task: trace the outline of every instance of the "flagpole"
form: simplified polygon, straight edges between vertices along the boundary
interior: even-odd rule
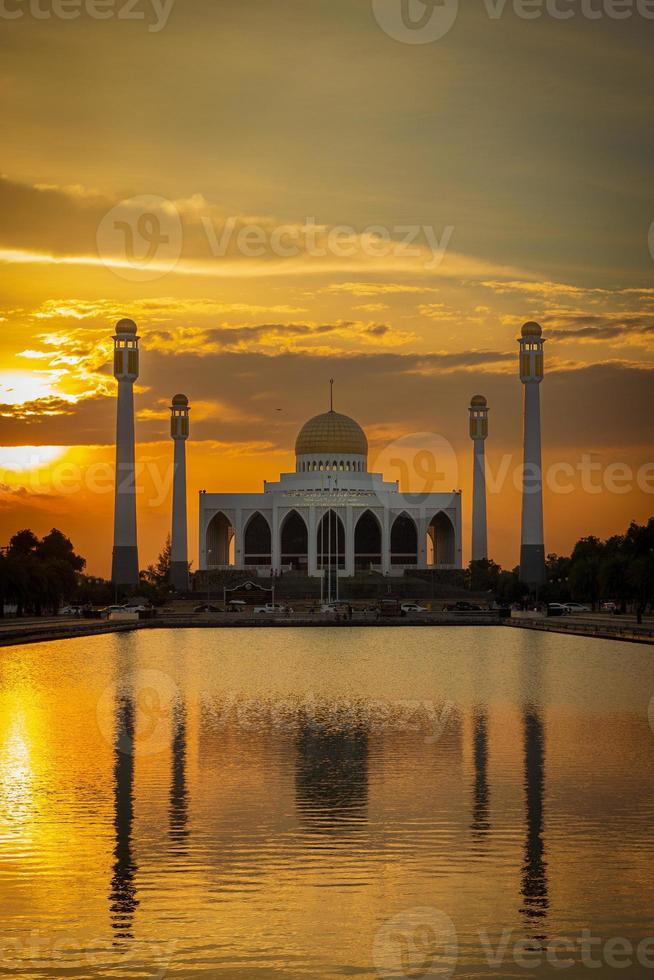
[[[332,536],[331,532],[332,524],[331,501],[331,476],[328,476],[328,510],[327,512],[328,520],[328,601],[331,605],[332,597],[332,559],[331,552]]]

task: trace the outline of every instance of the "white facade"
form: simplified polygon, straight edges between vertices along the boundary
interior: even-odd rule
[[[307,423],[295,444],[304,450],[296,455],[296,472],[281,474],[279,482],[265,482],[262,494],[226,494],[201,492],[199,503],[199,569],[250,569],[263,576],[293,569],[320,578],[325,568],[337,569],[340,576],[352,576],[357,571],[373,570],[390,575],[402,575],[405,569],[461,569],[461,493],[401,493],[398,483],[385,482],[381,474],[367,473],[367,441],[356,423],[331,411]],[[329,439],[330,415],[357,428],[360,434],[358,446],[345,438]],[[314,427],[308,436],[303,434],[310,425]]]

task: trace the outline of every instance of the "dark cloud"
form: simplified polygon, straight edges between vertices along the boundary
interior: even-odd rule
[[[547,332],[555,335],[557,341],[604,342],[615,340],[629,340],[633,343],[641,338],[644,346],[654,334],[654,314],[645,313],[621,314],[581,314],[571,313],[544,320]]]
[[[168,438],[168,400],[175,391],[185,390],[198,408],[192,416],[192,435],[195,440],[216,440],[223,443],[262,441],[285,450],[293,444],[299,426],[310,416],[326,409],[329,403],[329,378],[335,377],[335,407],[357,418],[371,432],[371,442],[383,440],[385,432],[430,431],[442,434],[459,446],[466,446],[469,398],[479,391],[488,397],[491,409],[491,438],[497,445],[518,449],[521,441],[522,389],[517,376],[506,368],[515,355],[494,351],[423,355],[390,353],[320,357],[288,353],[272,356],[249,352],[202,356],[144,351],[137,403],[137,437],[142,443]],[[653,369],[620,362],[608,362],[584,367],[550,369],[541,389],[545,440],[551,445],[591,448],[626,445],[643,446],[654,443],[654,418],[650,410]],[[9,417],[0,417],[0,442],[5,445],[36,444],[110,444],[114,439],[115,400],[100,396],[65,405],[66,417],[38,413],[40,401],[30,403],[30,413],[19,418],[20,407]]]

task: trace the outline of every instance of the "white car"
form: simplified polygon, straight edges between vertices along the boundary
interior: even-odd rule
[[[569,613],[588,612],[592,612],[589,606],[574,602],[569,602],[564,604]]]
[[[258,606],[254,607],[254,614],[272,614],[279,613],[284,611],[285,607],[279,604],[268,603],[262,606]]]
[[[422,607],[421,605],[414,603],[406,603],[401,606],[402,611],[408,613],[414,613],[425,612],[427,611],[426,607]]]

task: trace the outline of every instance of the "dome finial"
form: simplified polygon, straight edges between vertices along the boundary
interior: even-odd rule
[[[334,378],[330,378],[330,412],[334,412],[333,403],[333,394]]]

